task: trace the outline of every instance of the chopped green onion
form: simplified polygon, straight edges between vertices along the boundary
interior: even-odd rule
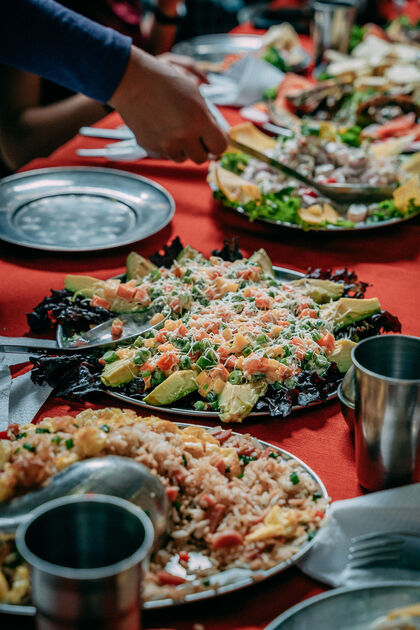
[[[319,492],[314,492],[312,498],[315,503],[316,503],[318,499],[322,498],[322,494]]]
[[[23,433],[19,433],[16,435],[16,439],[20,439],[20,438],[28,436],[27,435],[27,433],[25,432],[21,432]]]
[[[244,379],[243,372],[240,370],[234,370],[229,374],[228,379],[229,383],[234,384],[238,384],[242,383]]]
[[[62,441],[62,437],[58,435],[55,435],[51,440],[51,442],[56,444],[58,445]]]
[[[134,358],[134,363],[140,365],[144,364],[151,356],[151,352],[148,349],[142,348],[135,353]]]
[[[103,360],[107,363],[111,363],[115,361],[119,358],[117,354],[114,350],[110,350],[106,352],[105,353],[102,357]]]
[[[74,443],[72,438],[70,438],[66,440],[65,443],[66,448],[69,450],[74,447]]]
[[[109,425],[104,424],[103,426],[102,424],[100,428],[106,433],[109,433],[110,429]]]
[[[300,480],[298,475],[296,471],[294,471],[290,474],[289,478],[292,484],[294,485],[298,484]]]
[[[50,430],[48,428],[44,428],[38,427],[40,428],[36,428],[35,433],[38,434],[50,433]]]
[[[22,447],[31,452],[35,452],[36,450],[35,446],[32,445],[28,443],[24,443]]]
[[[205,408],[205,402],[200,400],[199,400],[195,402],[194,405],[195,410],[199,411],[203,411]]]

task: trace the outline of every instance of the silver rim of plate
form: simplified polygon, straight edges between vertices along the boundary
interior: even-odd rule
[[[358,586],[337,588],[303,601],[290,608],[275,619],[267,626],[264,630],[296,630],[307,627],[316,628],[321,627],[325,630],[336,630],[336,614],[340,612],[340,619],[345,620],[342,628],[348,630],[368,630],[369,626],[377,617],[385,615],[393,608],[397,608],[416,603],[420,600],[420,583],[416,581],[400,580],[402,581],[386,581]],[[353,610],[356,615],[363,614],[374,618],[367,619],[359,618],[349,618],[343,605],[346,600],[354,602]],[[330,615],[330,620],[335,625],[316,625],[322,621],[316,618],[316,609],[318,605],[323,606],[325,616]],[[411,600],[408,590],[413,590],[413,601],[401,601],[404,595]],[[372,604],[378,604],[378,610],[373,609]],[[392,603],[392,595],[396,596],[396,601]],[[386,609],[383,603],[378,603],[385,599]]]
[[[138,175],[117,169],[94,167],[54,167],[23,172],[0,180],[0,238],[11,243],[40,250],[60,252],[85,252],[105,250],[122,246],[141,240],[158,232],[170,222],[175,211],[175,204],[171,195],[161,186],[153,181]]]
[[[262,45],[263,37],[260,35],[219,33],[199,36],[179,42],[172,48],[172,52],[193,57],[197,61],[206,61],[216,63],[223,61],[224,57],[230,54],[253,53],[258,52]],[[301,62],[291,67],[292,71],[299,72],[305,70],[310,64],[312,60],[310,55],[301,47],[302,58]]]
[[[211,419],[219,419],[218,412],[201,411],[197,411],[193,409],[187,409],[171,406],[160,407],[148,404],[143,401],[133,398],[124,394],[118,393],[106,388],[105,392],[112,397],[130,404],[156,412],[161,412],[176,415],[181,415],[189,417]],[[305,275],[300,272],[282,267],[272,266],[278,279],[286,281],[300,278]],[[309,408],[316,405],[323,404],[321,400],[305,406],[294,406],[292,409],[293,412]],[[56,339],[59,346],[63,346],[63,329],[58,325]],[[250,413],[248,417],[262,417],[270,415],[267,411],[255,411]],[[327,402],[333,399],[337,396],[337,392],[333,392],[328,397]],[[123,279],[124,275],[114,276],[119,279]]]
[[[143,609],[158,609],[197,601],[211,598],[222,594],[234,592],[258,582],[262,581],[282,572],[299,561],[310,550],[316,539],[316,535],[312,540],[308,541],[301,546],[293,557],[269,569],[262,571],[252,571],[248,569],[242,569],[242,571],[247,572],[248,576],[241,575],[238,579],[219,587],[209,588],[203,591],[187,595],[181,600],[174,600],[169,598],[144,602]],[[260,445],[266,448],[270,447],[287,459],[292,459],[302,466],[317,484],[322,494],[323,498],[328,498],[328,494],[325,486],[317,474],[306,464],[301,460],[287,451],[268,442],[260,440],[254,437]],[[30,605],[13,605],[0,603],[0,613],[30,616],[35,616],[36,611],[34,606]],[[199,427],[207,430],[210,428],[203,425],[192,424],[188,423],[176,422],[176,425],[181,428],[185,428],[190,426]],[[329,505],[326,510],[326,515],[330,508]],[[218,576],[223,575],[221,571]],[[237,432],[233,435],[240,435]],[[240,574],[241,569],[238,569]]]

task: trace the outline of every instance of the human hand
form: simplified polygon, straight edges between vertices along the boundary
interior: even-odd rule
[[[156,56],[160,60],[170,64],[184,75],[193,80],[198,84],[204,83],[209,84],[206,73],[201,70],[196,63],[193,58],[185,55],[180,55],[172,53],[163,53]]]
[[[209,153],[218,157],[227,147],[227,136],[219,127],[207,108],[198,88],[192,80],[183,76],[169,64],[152,57],[143,51],[133,46],[126,70],[117,88],[109,102],[119,113],[134,133],[139,144],[148,151],[178,162],[191,158],[196,163],[207,161]]]

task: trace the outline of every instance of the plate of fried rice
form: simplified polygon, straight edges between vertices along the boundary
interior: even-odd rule
[[[323,523],[329,503],[327,491],[318,476],[302,461],[282,449],[244,434],[235,433],[230,429],[172,422],[153,416],[140,418],[134,410],[107,408],[98,410],[87,409],[75,416],[45,418],[36,425],[10,425],[7,439],[0,440],[0,503],[48,482],[50,478],[73,463],[87,458],[114,455],[130,457],[148,467],[165,486],[171,505],[167,539],[151,557],[144,583],[144,608],[158,608],[207,598],[239,589],[276,574],[296,563],[311,547],[317,532]],[[36,609],[31,605],[29,569],[17,554],[12,535],[4,535],[0,540],[0,612],[33,615]]]

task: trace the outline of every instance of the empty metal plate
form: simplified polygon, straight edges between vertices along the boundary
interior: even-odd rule
[[[262,35],[232,34],[222,33],[199,36],[183,41],[179,42],[173,47],[172,52],[193,57],[196,61],[206,61],[215,63],[223,61],[224,57],[229,54],[238,54],[258,51],[262,45]]]
[[[29,171],[8,177],[0,181],[0,238],[9,242],[37,249],[53,251],[78,252],[108,249],[138,241],[156,233],[169,223],[174,213],[175,205],[172,197],[164,188],[152,181],[143,177],[115,169],[90,167],[59,167]]]

